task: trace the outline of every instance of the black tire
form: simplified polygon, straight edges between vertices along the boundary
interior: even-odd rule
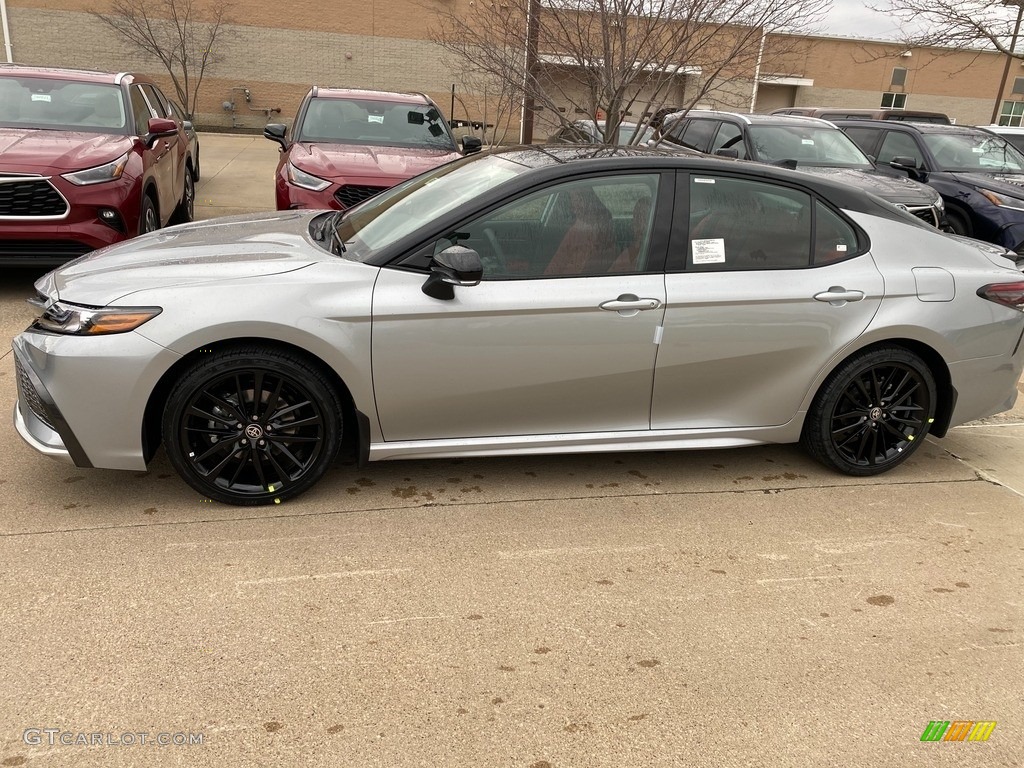
[[[158,230],[160,227],[160,221],[156,206],[150,194],[144,194],[141,203],[139,234],[144,234]]]
[[[186,166],[184,183],[182,197],[172,217],[172,223],[177,224],[190,222],[194,220],[195,188],[195,178],[190,167]]]
[[[814,399],[803,428],[802,445],[818,461],[845,474],[857,476],[875,475],[890,470],[907,459],[923,441],[934,418],[937,398],[935,379],[927,364],[916,354],[904,348],[893,345],[873,349],[855,356],[845,362],[828,377]]]
[[[973,229],[971,225],[969,217],[957,210],[950,208],[946,212],[946,218],[948,227],[953,234],[965,236],[969,237],[973,236]]]
[[[265,505],[293,498],[308,490],[322,477],[338,453],[341,444],[343,405],[334,387],[320,369],[294,353],[245,345],[207,355],[188,368],[171,390],[163,413],[163,438],[171,462],[181,477],[203,496],[225,503],[243,506]]]

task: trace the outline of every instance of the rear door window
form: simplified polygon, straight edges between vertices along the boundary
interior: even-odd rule
[[[711,140],[718,126],[718,121],[703,119],[692,119],[687,125],[680,141],[683,146],[702,152],[707,152]]]
[[[874,154],[881,131],[880,129],[859,127],[844,127],[843,130],[865,153],[870,155]]]

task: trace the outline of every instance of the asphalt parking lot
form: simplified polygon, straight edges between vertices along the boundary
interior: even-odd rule
[[[309,494],[281,506],[241,510],[203,501],[175,476],[162,453],[144,474],[79,469],[42,458],[20,441],[9,422],[16,394],[10,341],[34,316],[25,300],[39,271],[10,270],[0,282],[0,457],[0,589],[4,598],[0,637],[0,766],[650,766],[1017,766],[1024,762],[1024,398],[1015,410],[928,441],[904,466],[878,479],[854,479],[830,473],[792,446],[701,452],[390,462],[361,469],[339,463]],[[204,135],[197,212],[203,217],[272,208],[276,146],[259,137]],[[921,743],[922,731],[932,721],[997,721],[989,741]],[[158,733],[203,743],[156,745]]]

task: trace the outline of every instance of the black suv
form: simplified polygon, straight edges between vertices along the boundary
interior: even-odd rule
[[[989,130],[964,126],[913,124],[866,120],[836,120],[837,124],[870,156],[876,158],[879,169],[900,177],[908,177],[927,184],[937,191],[945,201],[948,225],[956,233],[989,241],[1024,255],[1024,154]]]
[[[706,153],[751,160],[782,166],[847,183],[873,193],[936,227],[944,227],[943,204],[939,195],[924,185],[880,173],[853,141],[831,123],[820,119],[794,116],[741,114],[727,112],[690,110],[665,117],[659,144],[663,148],[682,147]]]

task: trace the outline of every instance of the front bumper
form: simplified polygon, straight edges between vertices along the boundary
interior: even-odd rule
[[[143,421],[149,398],[162,374],[178,359],[178,355],[133,332],[106,336],[82,337],[46,333],[28,329],[13,341],[18,391],[14,422],[19,435],[40,453],[84,467],[137,470],[146,469],[143,445]]]

